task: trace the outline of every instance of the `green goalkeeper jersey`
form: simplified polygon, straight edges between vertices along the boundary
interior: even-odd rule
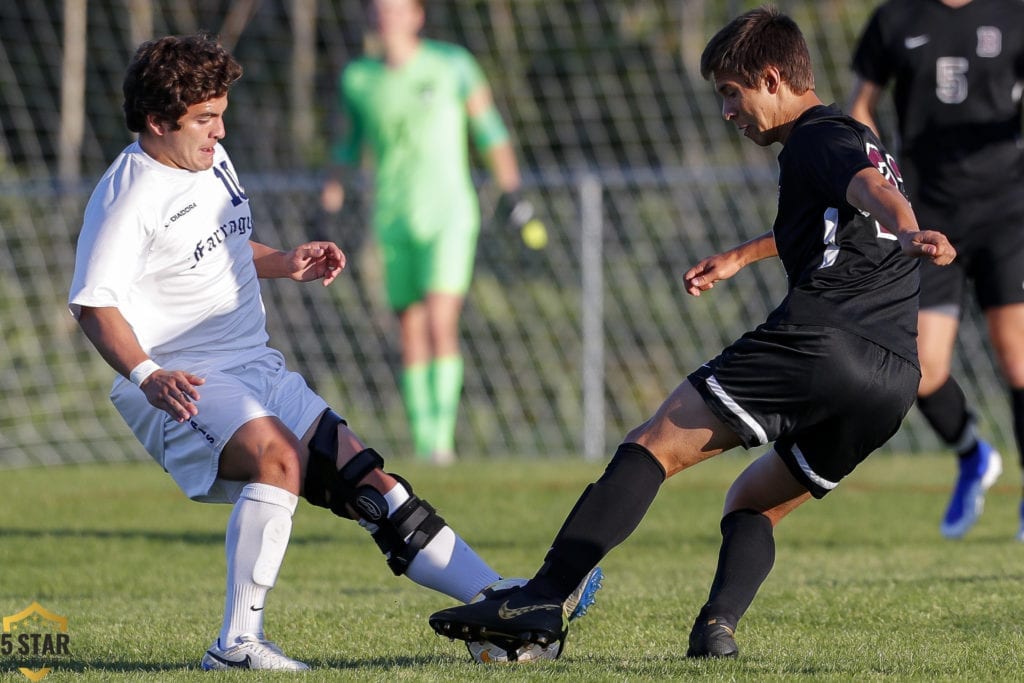
[[[375,166],[375,227],[380,238],[428,240],[446,228],[479,229],[479,207],[470,172],[466,104],[468,96],[486,84],[484,75],[472,55],[461,46],[423,39],[413,57],[399,68],[390,68],[379,58],[363,57],[351,63],[341,75],[341,102],[348,116],[348,134],[334,150],[334,160],[348,166],[359,163],[364,145],[371,152]]]

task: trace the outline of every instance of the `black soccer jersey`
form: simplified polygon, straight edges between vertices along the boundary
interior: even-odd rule
[[[940,203],[948,198],[990,196],[1007,192],[1024,202],[1024,147],[1021,143],[1021,89],[1024,85],[1024,0],[974,0],[959,8],[948,7],[938,0],[890,0],[875,11],[855,50],[852,67],[862,78],[883,86],[894,79],[894,100],[899,121],[901,144],[898,156],[907,166],[911,198]]]
[[[904,256],[894,233],[848,203],[845,194],[855,173],[872,166],[903,192],[902,179],[898,166],[869,129],[830,105],[810,108],[796,122],[778,158],[780,166],[778,212],[773,228],[778,253],[788,277],[789,292],[783,302],[770,315],[766,324],[807,324],[841,328],[890,350],[916,364],[916,320],[919,283],[916,259]]]

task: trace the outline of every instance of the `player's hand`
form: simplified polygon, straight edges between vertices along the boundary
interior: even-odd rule
[[[497,225],[506,229],[512,229],[518,231],[523,244],[529,249],[538,250],[545,248],[548,242],[548,235],[546,227],[536,216],[533,204],[522,196],[517,190],[504,193],[500,196],[495,209],[494,220]]]
[[[326,241],[316,241],[301,245],[288,252],[286,256],[292,279],[302,282],[321,279],[324,286],[328,285],[341,273],[347,262],[346,256],[336,244]]]
[[[952,262],[956,256],[956,250],[943,233],[932,230],[923,230],[915,232],[899,232],[898,236],[903,254],[910,257],[927,258],[937,265],[944,266]]]
[[[205,381],[202,377],[183,371],[166,370],[161,368],[153,372],[141,382],[140,387],[150,404],[166,412],[180,424],[198,414],[198,408],[195,403],[201,397],[195,387],[203,384]]]
[[[728,279],[734,275],[741,269],[742,265],[737,259],[731,256],[729,251],[709,257],[702,260],[687,271],[684,275],[684,285],[685,291],[693,296],[700,296],[701,292],[711,289],[717,281]]]

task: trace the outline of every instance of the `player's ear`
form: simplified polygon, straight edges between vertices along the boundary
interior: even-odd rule
[[[145,129],[148,133],[162,138],[170,128],[165,121],[157,117],[155,114],[150,113],[145,116]]]
[[[164,126],[161,124],[159,119],[153,114],[145,114],[145,132],[155,135],[162,138],[164,134]]]
[[[782,77],[778,68],[774,66],[767,66],[761,76],[762,82],[769,93],[773,95],[777,93],[782,83]]]

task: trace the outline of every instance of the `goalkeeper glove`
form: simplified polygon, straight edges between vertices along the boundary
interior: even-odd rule
[[[505,225],[519,231],[524,245],[533,250],[541,250],[547,245],[548,239],[547,231],[543,223],[535,217],[535,211],[531,202],[523,197],[519,191],[510,191],[502,194],[499,199],[495,211],[495,222],[500,225]]]

